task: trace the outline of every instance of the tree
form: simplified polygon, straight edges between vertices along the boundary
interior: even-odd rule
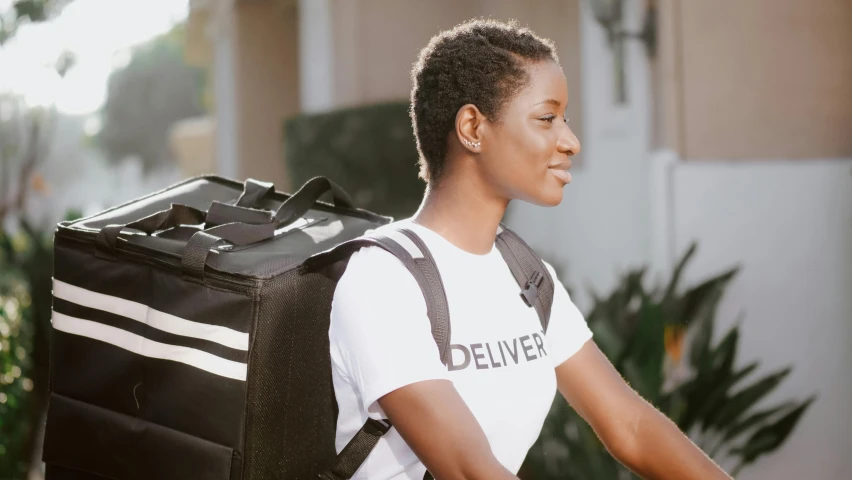
[[[3,439],[0,443],[0,478],[14,480],[26,477],[37,441],[36,426],[44,411],[47,399],[49,310],[50,304],[51,250],[40,234],[33,231],[22,215],[31,187],[39,188],[34,174],[46,156],[48,139],[56,117],[53,109],[29,109],[15,93],[0,92],[0,110],[4,111],[0,121],[0,305],[0,322],[6,328],[0,328],[0,373],[3,390],[0,394],[0,429]],[[24,23],[45,21],[58,13],[70,0],[16,0],[8,11],[0,11],[0,50],[14,35]],[[17,216],[23,235],[13,239],[2,230],[7,216]],[[64,53],[55,64],[57,72],[62,77],[73,66],[73,56]],[[21,247],[19,239],[27,241],[27,247]]]
[[[71,0],[16,0],[13,4],[9,12],[0,12],[0,47],[7,42],[15,33],[20,25],[29,22],[39,22],[47,20],[50,16],[54,15]]]
[[[107,97],[103,112],[103,126],[98,139],[112,162],[119,162],[129,156],[139,156],[146,170],[169,164],[173,161],[168,142],[168,133],[171,126],[177,121],[203,113],[202,94],[204,87],[204,74],[202,70],[187,65],[184,59],[185,24],[180,24],[170,31],[135,49],[128,64],[113,73],[109,79]]]
[[[6,121],[0,120],[0,226],[7,215],[23,211],[32,183],[31,179],[39,164],[45,157],[45,139],[53,118],[53,112],[42,112],[29,109],[13,94],[5,95],[0,91],[0,107],[8,108],[12,113]],[[16,0],[9,11],[0,13],[0,49],[10,40],[20,26],[27,23],[45,21],[59,13],[71,0]],[[56,69],[60,76],[64,76],[73,65],[74,56],[66,52],[57,60]]]

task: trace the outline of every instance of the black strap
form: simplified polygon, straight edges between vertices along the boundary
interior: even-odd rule
[[[413,273],[426,299],[427,313],[430,320],[432,336],[438,346],[441,360],[445,366],[451,361],[450,341],[451,337],[451,325],[449,317],[449,310],[444,286],[435,260],[428,248],[422,240],[414,231],[403,228],[399,230],[413,242],[424,256],[415,260],[420,275]]]
[[[392,426],[390,420],[377,420],[369,418],[362,427],[341,451],[336,458],[334,463],[330,469],[320,473],[317,477],[322,480],[347,480],[351,478],[364,462],[380,439]]]
[[[206,221],[208,226],[212,226],[235,222],[255,224],[273,221],[280,227],[286,226],[304,216],[324,194],[331,192],[333,202],[336,207],[351,209],[355,207],[348,193],[335,183],[324,177],[315,177],[306,182],[300,189],[281,204],[277,210],[271,211],[264,208],[263,201],[276,191],[272,183],[249,179],[245,181],[243,191],[235,204],[213,201],[208,211]]]
[[[217,201],[213,201],[207,212],[205,225],[210,227],[235,222],[254,224],[270,223],[274,221],[273,212],[267,210],[263,210],[224,203]]]
[[[179,204],[172,204],[170,208],[155,213],[136,221],[125,224],[110,224],[101,229],[96,240],[96,251],[102,256],[115,257],[117,241],[121,231],[125,229],[139,230],[149,235],[157,231],[175,227],[181,225],[197,225],[205,222],[206,213],[195,208]]]
[[[196,232],[186,244],[181,261],[181,270],[184,278],[200,281],[204,281],[205,266],[211,249],[223,242],[227,242],[236,246],[247,245],[265,240],[274,236],[275,228],[275,223],[251,224],[233,222]]]
[[[330,180],[324,177],[314,177],[306,182],[302,187],[282,204],[275,213],[274,217],[277,223],[282,226],[288,225],[302,217],[317,201],[324,193],[331,192],[336,207],[352,209],[354,205],[349,195],[340,187]]]
[[[274,184],[269,182],[264,182],[249,178],[244,183],[244,189],[241,195],[237,200],[236,205],[241,207],[256,208],[260,207],[260,202],[268,195],[274,191]]]
[[[518,283],[521,288],[520,296],[526,305],[535,309],[539,318],[543,331],[547,331],[553,300],[554,282],[542,260],[527,243],[521,239],[518,235],[501,224],[496,240],[496,245]]]
[[[276,212],[275,216],[279,223],[294,217],[289,223],[305,214],[310,207],[324,194],[330,192],[332,196],[333,203],[335,207],[351,209],[355,206],[349,194],[341,187],[325,177],[317,176],[304,183],[301,188],[283,203]],[[269,195],[275,192],[273,184],[252,179],[247,179],[244,184],[244,189],[235,206],[253,209],[263,209],[262,201]]]
[[[416,259],[402,246],[391,238],[376,232],[371,232],[363,236],[343,243],[327,251],[316,254],[306,260],[301,267],[302,272],[315,272],[334,265],[350,256],[363,247],[374,246],[384,249],[399,259],[414,277],[424,296],[433,337],[438,348],[441,361],[445,365],[449,364],[451,352],[450,345],[451,332],[448,307],[445,290],[433,256],[421,239],[414,232],[404,229],[400,229],[417,247],[423,256]]]

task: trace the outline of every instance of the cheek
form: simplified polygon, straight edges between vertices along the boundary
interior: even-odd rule
[[[511,197],[542,203],[539,197],[544,192],[550,190],[550,183],[557,180],[547,171],[547,164],[552,156],[553,141],[543,129],[521,123],[504,124],[503,129],[490,145],[492,152],[487,171],[492,181]]]
[[[511,162],[513,169],[517,172],[523,172],[523,176],[528,177],[532,175],[537,176],[545,170],[552,151],[552,141],[545,132],[526,126],[518,126],[512,130],[512,134],[506,139],[508,144],[506,151],[511,153],[511,157],[507,159]]]
[[[552,142],[544,132],[538,131],[529,131],[524,137],[519,139],[519,153],[515,160],[516,165],[518,169],[523,170],[518,172],[519,177],[527,179],[529,182],[538,183],[547,178],[547,165],[551,158],[553,149]]]

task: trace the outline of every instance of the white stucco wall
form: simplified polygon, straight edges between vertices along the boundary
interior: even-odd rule
[[[782,450],[759,461],[753,468],[744,470],[740,478],[747,480],[791,479],[795,478],[852,479],[852,322],[852,159],[792,161],[777,160],[748,162],[692,161],[678,163],[672,171],[673,241],[677,252],[684,250],[692,240],[699,240],[699,251],[685,279],[692,282],[739,263],[743,268],[723,300],[718,319],[720,330],[728,328],[743,314],[739,361],[743,364],[760,359],[763,373],[790,365],[795,368],[773,396],[774,400],[803,399],[813,392],[820,396]]]
[[[649,265],[655,274],[666,273],[692,240],[698,240],[699,250],[684,280],[692,283],[736,264],[743,266],[739,276],[730,287],[719,313],[719,334],[742,315],[739,363],[761,360],[760,374],[792,364],[794,371],[769,400],[804,399],[813,392],[820,396],[782,449],[742,472],[740,479],[759,480],[803,478],[836,479],[852,478],[852,243],[852,159],[746,160],[680,160],[674,152],[652,152],[650,125],[652,116],[646,55],[639,44],[630,45],[628,59],[630,102],[625,108],[612,106],[612,61],[602,30],[593,22],[585,2],[582,22],[584,127],[584,162],[573,171],[574,181],[566,188],[563,204],[549,209],[516,203],[510,207],[509,222],[551,262],[565,269],[567,283],[574,289],[576,303],[586,312],[589,307],[589,288],[608,293],[619,273],[638,263]]]
[[[613,81],[613,64],[605,35],[593,18],[587,2],[581,2],[582,98],[572,97],[582,102],[584,134],[580,139],[583,150],[583,162],[572,170],[573,182],[566,188],[563,202],[558,207],[546,208],[517,203],[511,204],[507,222],[528,240],[547,260],[568,272],[568,281],[575,289],[575,300],[581,307],[588,306],[588,286],[600,291],[607,291],[616,280],[620,269],[646,263],[650,257],[652,238],[649,198],[650,179],[648,153],[651,147],[651,112],[648,64],[644,48],[639,42],[629,42],[627,46],[627,65],[630,70],[627,105],[615,105],[615,85]],[[569,85],[569,94],[579,87]]]

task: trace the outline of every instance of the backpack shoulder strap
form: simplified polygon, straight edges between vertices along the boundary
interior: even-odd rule
[[[504,225],[500,223],[496,240],[497,247],[513,274],[521,289],[520,295],[526,305],[536,309],[543,331],[547,331],[553,300],[554,282],[542,259],[535,253],[533,249],[516,234]]]
[[[444,287],[433,256],[424,243],[415,233],[405,229],[389,229],[371,232],[361,237],[342,243],[332,249],[315,255],[307,259],[301,267],[302,272],[320,272],[338,280],[345,269],[346,262],[351,255],[363,247],[372,246],[382,248],[397,257],[413,275],[424,295],[433,338],[438,348],[442,363],[446,365],[450,359],[450,327],[448,307]],[[366,422],[338,455],[330,468],[320,473],[318,478],[322,480],[343,480],[350,479],[367,458],[379,440],[392,426],[389,420],[376,420],[369,418]]]
[[[345,269],[345,261],[354,253],[363,247],[372,246],[382,248],[397,257],[414,277],[423,294],[427,308],[427,312],[431,325],[431,333],[438,348],[441,361],[446,366],[450,360],[450,341],[451,333],[448,308],[445,290],[434,258],[422,240],[412,231],[401,228],[385,228],[369,232],[363,236],[340,244],[331,250],[317,254],[307,259],[302,266],[302,271],[319,271],[324,269],[326,275],[339,279]]]
[[[346,480],[351,479],[369,455],[383,435],[392,427],[390,420],[377,420],[369,417],[366,422],[341,451],[336,457],[331,467],[317,474],[320,480]]]

